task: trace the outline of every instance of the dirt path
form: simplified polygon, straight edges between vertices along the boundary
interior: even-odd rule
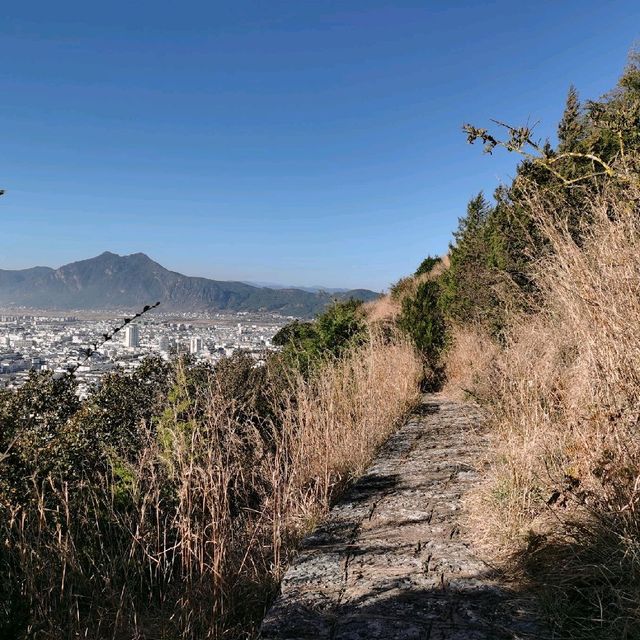
[[[461,501],[469,487],[479,479],[475,466],[485,445],[479,414],[470,406],[449,400],[440,395],[427,395],[420,411],[392,436],[366,474],[332,510],[327,521],[303,542],[301,552],[283,579],[282,592],[262,624],[262,640],[491,640],[503,638],[543,638],[522,598],[518,597],[489,566],[474,554],[459,523]]]

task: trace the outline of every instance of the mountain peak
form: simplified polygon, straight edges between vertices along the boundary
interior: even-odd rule
[[[293,288],[283,289],[258,288],[247,284],[189,277],[167,269],[142,252],[125,255],[104,251],[101,255],[62,266],[55,270],[2,271],[0,279],[0,307],[26,306],[34,308],[81,309],[136,309],[143,303],[161,300],[165,309],[184,311],[265,311],[305,317],[320,311],[335,297],[348,298],[352,293],[310,292]],[[353,296],[367,301],[378,296],[373,292],[359,291],[353,292]]]
[[[148,260],[152,259],[146,254],[142,252],[138,252],[129,254],[121,255],[107,250],[95,257],[98,258],[142,258]]]

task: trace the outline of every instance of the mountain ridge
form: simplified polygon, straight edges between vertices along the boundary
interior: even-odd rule
[[[84,310],[137,308],[142,304],[160,301],[165,309],[176,311],[262,311],[304,317],[320,312],[332,299],[358,298],[365,301],[375,299],[379,294],[364,288],[330,293],[322,291],[312,292],[293,287],[278,289],[257,286],[238,281],[222,281],[196,276],[188,276],[166,268],[141,252],[125,255],[105,251],[98,256],[65,264],[57,268],[38,266],[20,270],[0,270],[0,305],[7,307],[27,307],[43,309],[80,309]]]

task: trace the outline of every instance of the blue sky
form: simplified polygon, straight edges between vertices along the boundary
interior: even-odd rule
[[[492,116],[514,123],[539,120],[538,135],[553,138],[569,84],[574,82],[583,98],[596,97],[614,86],[630,48],[640,38],[640,3],[636,1],[440,2],[396,2],[343,0],[128,2],[30,2],[6,2],[0,11],[0,186],[8,191],[0,200],[2,238],[0,268],[57,265],[110,250],[119,253],[145,252],[166,266],[190,275],[308,285],[383,288],[414,269],[426,254],[443,253],[469,198],[482,189],[489,193],[512,174],[517,159],[501,152],[489,157],[465,143],[461,123],[486,124]]]

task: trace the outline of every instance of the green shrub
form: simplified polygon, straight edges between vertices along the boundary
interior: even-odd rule
[[[402,311],[398,318],[398,325],[412,340],[416,348],[420,351],[428,365],[436,368],[441,351],[445,344],[445,322],[440,306],[440,300],[441,292],[439,282],[432,280],[428,280],[418,285],[415,295],[404,297],[402,304]]]
[[[431,272],[435,266],[441,263],[441,258],[437,257],[427,256],[421,263],[415,272],[415,277],[419,276],[423,274],[427,274]]]
[[[304,373],[309,373],[319,363],[328,357],[341,357],[349,349],[366,341],[367,329],[361,301],[351,299],[346,301],[336,301],[312,322],[301,323],[296,321],[280,330],[273,339],[273,343],[282,347],[281,357],[287,365]]]

